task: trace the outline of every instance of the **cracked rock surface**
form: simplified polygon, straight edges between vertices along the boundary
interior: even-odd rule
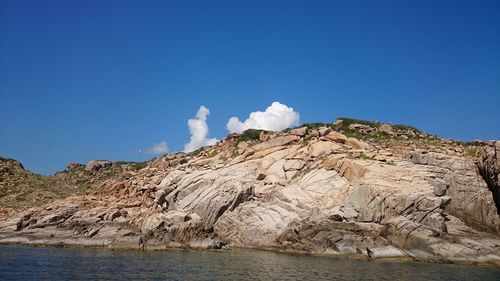
[[[488,263],[500,264],[500,219],[498,213],[498,179],[500,142],[480,143],[479,157],[470,157],[444,142],[433,149],[419,149],[407,144],[393,146],[343,134],[340,129],[333,127],[299,128],[286,132],[261,134],[262,140],[244,141],[233,135],[211,147],[206,147],[192,154],[174,153],[153,159],[142,169],[127,172],[127,177],[116,177],[92,186],[84,193],[56,200],[42,206],[11,213],[0,218],[0,243],[13,243],[55,245],[101,246],[117,248],[164,249],[169,247],[222,248],[247,247],[318,254],[357,255],[373,258],[406,257],[432,261]],[[362,126],[351,126],[350,130],[359,129],[366,135],[379,130],[396,137],[399,131],[386,126],[369,130]]]

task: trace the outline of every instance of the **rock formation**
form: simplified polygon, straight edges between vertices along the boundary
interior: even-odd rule
[[[451,262],[500,263],[500,233],[499,200],[500,142],[464,144],[431,136],[410,127],[340,119],[324,126],[311,125],[282,132],[265,132],[251,135],[231,136],[222,141],[189,154],[181,153],[168,154],[154,159],[139,169],[122,169],[119,176],[99,181],[89,185],[84,193],[53,201],[43,206],[19,211],[0,219],[0,243],[103,246],[117,248],[161,249],[179,247],[228,249],[237,247],[271,249],[304,253],[342,255],[360,255],[373,258],[392,257],[407,257],[424,260]],[[114,163],[101,161],[74,167],[89,175],[89,179],[105,170],[115,167]]]

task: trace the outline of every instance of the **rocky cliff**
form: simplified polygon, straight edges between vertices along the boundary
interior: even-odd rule
[[[16,243],[58,245],[101,246],[116,248],[162,249],[176,247],[229,249],[236,247],[258,248],[318,254],[345,255],[359,255],[372,258],[391,257],[407,257],[425,260],[452,262],[500,263],[499,173],[500,169],[500,142],[485,142],[463,143],[437,138],[407,126],[391,125],[342,118],[331,124],[313,124],[277,133],[251,130],[239,135],[231,135],[213,146],[200,149],[190,154],[175,153],[156,158],[143,167],[121,168],[115,177],[105,178],[87,186],[84,191],[36,208],[14,211],[0,219],[0,243]],[[101,168],[108,169],[116,164],[110,163],[96,169],[86,166],[89,180],[96,176]]]

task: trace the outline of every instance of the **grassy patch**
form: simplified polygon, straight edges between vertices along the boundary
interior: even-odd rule
[[[418,129],[412,126],[404,125],[400,124],[396,124],[394,125],[390,125],[392,126],[394,130],[402,130],[407,131],[409,130],[421,132]]]
[[[192,156],[198,156],[204,149],[204,147],[201,147],[196,150],[192,152],[191,153]]]
[[[296,128],[305,127],[307,127],[309,129],[317,129],[321,127],[326,127],[331,126],[331,123],[306,123]]]
[[[469,146],[465,148],[465,151],[466,155],[467,155],[474,158],[479,157],[480,153],[479,155],[479,148],[475,146]]]
[[[147,166],[147,162],[143,161],[145,162],[139,162],[133,163],[132,167],[136,170],[140,170],[146,167]]]
[[[216,157],[215,156],[219,153],[215,150],[211,151],[208,153],[208,158]]]
[[[260,139],[260,133],[264,130],[254,129],[249,129],[245,131],[240,135],[239,136],[239,141],[255,141]]]
[[[381,125],[380,122],[374,121],[370,121],[358,119],[349,118],[341,117],[337,119],[339,119],[343,121],[341,124],[340,130],[341,129],[346,129],[352,124],[358,124],[370,126],[377,128],[378,127]]]

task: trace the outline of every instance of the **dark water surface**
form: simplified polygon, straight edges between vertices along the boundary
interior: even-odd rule
[[[487,266],[471,266],[402,261],[373,261],[342,258],[293,255],[263,251],[241,250],[219,252],[178,250],[148,252],[128,251],[116,251],[101,249],[40,248],[16,246],[0,246],[0,280],[316,280],[429,280],[500,280],[500,268]]]

